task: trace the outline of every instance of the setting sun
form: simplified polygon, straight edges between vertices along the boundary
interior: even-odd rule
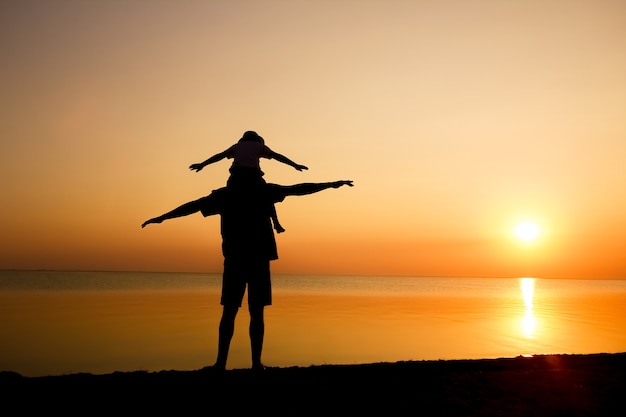
[[[514,232],[515,236],[521,240],[526,242],[530,242],[536,240],[540,234],[540,229],[538,225],[534,223],[529,221],[524,222],[520,223],[515,227]]]

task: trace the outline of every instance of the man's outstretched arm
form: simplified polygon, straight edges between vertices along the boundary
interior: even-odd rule
[[[285,196],[295,195],[298,196],[304,195],[311,194],[331,188],[338,188],[342,186],[347,185],[351,187],[353,186],[353,180],[342,180],[340,181],[331,182],[323,183],[305,183],[297,184],[289,186],[281,186]]]
[[[217,214],[221,206],[220,202],[223,198],[222,189],[213,192],[208,196],[184,204],[166,213],[148,220],[141,225],[143,229],[147,224],[160,223],[166,220],[186,216],[202,211],[204,216]],[[283,197],[294,195],[298,196],[312,194],[330,188],[338,188],[345,185],[353,187],[353,180],[342,180],[340,181],[321,183],[304,183],[287,186],[272,184],[271,185],[279,189],[278,194]]]
[[[203,197],[203,198],[193,201],[184,204],[166,213],[148,220],[144,222],[141,226],[143,228],[149,224],[156,223],[160,223],[166,220],[189,215],[193,214],[200,211],[203,205],[204,200],[208,197]]]

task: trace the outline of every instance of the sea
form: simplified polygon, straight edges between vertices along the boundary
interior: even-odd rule
[[[328,364],[352,364],[405,361],[496,358],[543,354],[571,354],[614,353],[626,351],[626,280],[583,279],[438,277],[348,276],[310,275],[272,275],[273,303],[265,309],[265,332],[263,363],[270,367],[303,367]],[[116,372],[200,369],[215,363],[220,315],[221,273],[34,271],[0,271],[0,371],[10,371],[26,376],[61,375],[79,373],[103,374]],[[249,368],[251,364],[248,331],[249,315],[245,299],[237,318],[227,369]]]

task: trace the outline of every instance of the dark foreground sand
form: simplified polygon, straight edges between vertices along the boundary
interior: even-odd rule
[[[626,416],[626,353],[587,355],[554,355],[482,360],[418,361],[356,365],[332,365],[285,368],[270,368],[261,374],[244,369],[215,373],[210,370],[145,372],[120,372],[104,375],[80,374],[30,378],[7,372],[0,373],[0,385],[4,411],[14,409],[13,415],[30,415],[35,412],[91,415],[106,412],[124,415],[168,414],[181,415],[223,415],[228,409],[238,416],[253,413],[263,415],[318,415],[333,416],[365,414],[439,416]]]

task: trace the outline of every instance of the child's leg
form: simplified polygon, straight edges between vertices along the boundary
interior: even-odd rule
[[[275,230],[279,233],[281,233],[285,231],[285,230],[279,223],[276,211],[274,204],[272,204],[271,207],[270,215],[274,225]]]

